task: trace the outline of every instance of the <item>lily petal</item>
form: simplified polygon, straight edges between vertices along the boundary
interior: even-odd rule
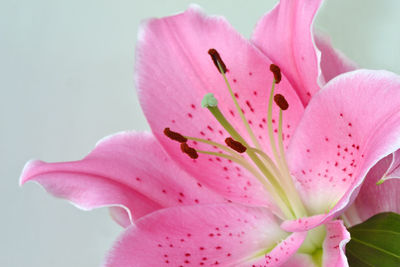
[[[318,49],[321,53],[320,66],[321,70],[321,74],[324,84],[328,82],[335,77],[343,73],[355,70],[358,68],[356,63],[347,58],[342,52],[334,48],[333,47],[329,36],[319,31],[315,31],[314,38],[315,44]]]
[[[345,246],[350,240],[350,233],[346,229],[342,221],[337,220],[331,221],[326,224],[326,231],[327,229],[326,237],[323,244],[323,267],[347,267],[348,265],[347,258],[345,254]]]
[[[390,166],[386,172],[385,173],[383,177],[380,177],[384,180],[395,178],[400,178],[400,150],[398,150],[392,154],[392,162]]]
[[[73,162],[57,163],[47,163],[39,161],[31,161],[25,167],[22,173],[20,183],[23,184],[28,181],[36,181],[54,196],[67,199],[82,209],[91,209],[104,206],[115,206],[120,207],[112,209],[112,215],[122,226],[127,226],[132,218],[136,219],[161,208],[180,205],[194,205],[200,203],[213,203],[224,202],[224,199],[207,189],[175,164],[163,150],[154,137],[148,133],[123,132],[104,139],[98,143],[94,150],[82,160]]]
[[[270,252],[264,256],[265,257],[254,262],[251,262],[251,266],[261,266],[259,267],[268,266],[282,266],[282,264],[286,264],[289,259],[295,254],[300,247],[307,236],[307,232],[294,232],[284,240],[283,240]],[[247,265],[243,265],[243,267],[250,265],[248,263]]]
[[[369,193],[370,191],[377,190],[377,183],[384,175],[393,163],[393,154],[389,155],[382,159],[370,169],[368,173],[357,197],[353,204],[348,207],[345,212],[341,216],[345,222],[347,226],[355,225],[360,223],[369,217],[364,218],[364,220],[361,219],[358,212],[358,205],[355,203],[360,203],[360,208],[362,209],[366,208],[367,213],[369,209],[368,204],[374,202],[372,207],[377,206],[377,203],[381,203],[381,201],[385,201],[387,199],[379,199],[375,200],[375,195],[372,199]],[[368,197],[368,200],[374,200],[372,201],[368,201],[365,206],[362,202],[367,193]],[[375,213],[371,215],[371,216],[379,212],[379,208],[376,213],[374,208],[369,211]]]
[[[273,62],[281,67],[282,71],[288,78],[290,82],[296,90],[304,105],[308,103],[311,98],[320,88],[317,82],[319,74],[319,52],[315,47],[312,32],[312,25],[316,14],[321,4],[322,0],[282,0],[274,9],[265,15],[258,23],[251,39],[254,44],[270,58]]]
[[[400,198],[399,194],[400,186],[400,181],[396,179],[391,179],[386,181],[382,184],[378,185],[368,182],[365,183],[361,189],[359,194],[354,204],[357,210],[357,213],[362,222],[375,215],[382,212],[393,212],[400,213]]]
[[[169,17],[149,20],[143,25],[139,39],[137,54],[137,85],[142,106],[153,132],[168,153],[182,165],[184,169],[202,182],[228,198],[248,204],[267,205],[268,196],[258,181],[249,172],[226,159],[201,154],[198,159],[192,160],[182,153],[177,143],[170,140],[162,134],[165,126],[184,135],[208,139],[224,144],[225,138],[229,136],[206,108],[201,108],[200,103],[206,93],[214,93],[219,102],[218,106],[239,132],[249,140],[248,136],[233,103],[223,78],[214,65],[208,54],[210,47],[218,50],[228,69],[227,78],[230,82],[247,119],[264,151],[270,151],[266,136],[267,100],[273,76],[269,69],[271,62],[248,41],[244,39],[221,17],[208,17],[196,8],[190,8],[184,13]],[[284,95],[290,104],[289,112],[285,113],[285,144],[287,144],[303,112],[303,106],[288,81],[284,77],[277,87],[277,91]],[[189,141],[188,144],[194,148],[216,152],[221,150],[198,142]],[[277,127],[278,109],[275,108],[274,116]]]
[[[393,212],[400,213],[400,197],[399,193],[400,189],[400,181],[397,179],[387,179],[381,184],[376,184],[386,172],[391,163],[392,155],[389,155],[376,164],[369,172],[365,180],[355,201],[349,209],[345,213],[345,217],[348,219],[350,224],[353,225],[360,223],[377,214],[383,212]]]
[[[314,262],[311,256],[312,255],[299,253],[294,255],[286,262],[286,263],[281,266],[283,267],[315,267],[317,266]]]
[[[261,257],[270,249],[276,246],[279,241],[287,236],[279,227],[273,216],[266,208],[252,208],[230,204],[223,205],[204,205],[169,208],[155,212],[139,220],[127,230],[115,244],[106,261],[106,266],[116,267],[121,266],[177,266],[181,265],[206,266],[216,265],[225,266],[236,266],[252,260],[257,257]]]
[[[305,111],[304,116],[293,138],[288,151],[288,163],[297,183],[300,194],[311,215],[318,214],[316,218],[308,220],[308,227],[313,227],[336,215],[353,202],[369,169],[387,155],[397,150],[400,146],[399,134],[400,130],[400,79],[397,75],[384,71],[375,71],[360,70],[341,75],[334,79],[314,97]],[[303,230],[305,226],[293,221],[292,223],[284,223],[286,231]]]

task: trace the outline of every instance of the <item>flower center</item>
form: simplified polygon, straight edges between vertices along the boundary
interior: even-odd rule
[[[286,161],[282,135],[283,112],[290,107],[284,96],[280,94],[274,95],[275,86],[281,81],[281,73],[279,67],[273,64],[270,65],[270,71],[274,74],[268,105],[267,118],[268,132],[269,140],[272,152],[272,158],[263,151],[240,107],[236,97],[226,76],[227,68],[216,49],[210,49],[208,52],[219,72],[223,78],[239,115],[246,130],[250,138],[251,143],[246,141],[225,117],[218,107],[218,101],[211,92],[206,94],[201,103],[202,107],[207,108],[224,129],[231,135],[225,139],[226,145],[215,142],[210,140],[182,135],[167,128],[164,129],[164,134],[171,139],[181,143],[181,150],[191,158],[196,159],[201,154],[214,155],[231,160],[245,168],[259,181],[268,192],[280,210],[282,214],[278,214],[284,219],[293,219],[303,217],[307,215],[306,211],[295,187]],[[219,148],[222,152],[207,151],[194,149],[187,144],[187,140],[191,140],[203,143]],[[279,115],[278,138],[274,137],[272,117],[273,103],[274,101],[279,108]],[[246,152],[247,156],[242,155]]]

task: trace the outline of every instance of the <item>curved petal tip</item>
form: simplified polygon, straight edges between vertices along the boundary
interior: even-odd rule
[[[29,174],[32,169],[33,168],[38,165],[42,163],[42,161],[38,160],[31,159],[33,160],[29,160],[24,166],[19,179],[19,186],[21,186],[23,185],[30,180],[31,176]]]

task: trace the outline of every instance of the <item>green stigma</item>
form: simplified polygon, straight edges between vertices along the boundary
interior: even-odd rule
[[[213,93],[207,93],[203,98],[201,102],[201,106],[205,108],[214,107],[216,107],[218,104],[218,100],[215,98]]]

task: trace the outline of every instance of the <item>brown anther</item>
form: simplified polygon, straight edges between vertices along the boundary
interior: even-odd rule
[[[222,60],[219,54],[216,49],[211,48],[213,49],[209,49],[208,53],[211,57],[213,61],[219,72],[221,72],[221,68],[224,74],[225,72],[226,74],[227,70],[225,63]]]
[[[280,94],[276,94],[274,97],[274,99],[275,103],[279,106],[281,110],[287,110],[289,106],[289,105],[284,96]]]
[[[229,137],[225,139],[225,143],[231,148],[236,151],[240,153],[244,153],[247,149],[243,144],[237,141],[230,137]]]
[[[181,143],[181,149],[183,153],[187,154],[190,158],[195,159],[199,158],[198,157],[198,154],[196,150],[188,145],[187,143]]]
[[[282,78],[280,69],[277,65],[273,64],[270,65],[270,70],[273,74],[274,75],[275,83],[277,84],[281,81],[281,77]]]
[[[187,142],[187,138],[180,134],[176,132],[171,131],[170,128],[165,128],[164,131],[163,131],[166,136],[175,141],[177,141],[181,143],[183,143]]]

